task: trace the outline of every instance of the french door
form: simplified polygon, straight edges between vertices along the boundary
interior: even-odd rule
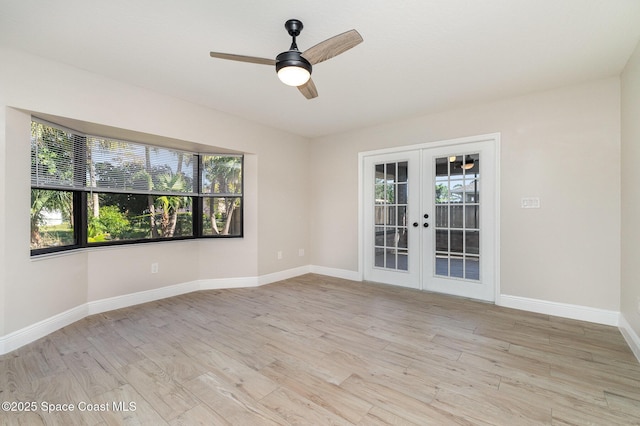
[[[491,301],[495,300],[496,278],[496,243],[497,237],[496,202],[497,198],[495,140],[483,140],[401,151],[377,153],[362,156],[363,186],[362,191],[364,280],[373,281]]]

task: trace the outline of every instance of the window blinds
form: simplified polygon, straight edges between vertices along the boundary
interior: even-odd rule
[[[92,137],[87,137],[87,159],[88,169],[86,175],[86,186],[99,191],[137,193],[180,195],[187,193],[194,193],[194,185],[197,178],[197,158],[196,154],[178,150],[118,140]]]
[[[84,136],[60,127],[33,120],[32,124],[31,151],[31,184],[33,188],[54,189],[70,189],[103,192],[138,193],[160,195],[183,195],[196,193],[198,158],[196,154],[185,151],[93,136]]]
[[[32,121],[31,126],[31,186],[44,189],[64,189],[83,188],[84,182],[78,176],[78,167],[83,165],[81,154],[85,138],[65,129],[51,126],[38,122]]]

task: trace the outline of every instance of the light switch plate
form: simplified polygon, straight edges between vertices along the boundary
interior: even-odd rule
[[[534,208],[540,208],[540,198],[536,197],[528,197],[524,198],[521,198],[521,208],[525,209]]]

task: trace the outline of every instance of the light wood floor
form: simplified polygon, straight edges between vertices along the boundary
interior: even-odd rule
[[[0,424],[151,424],[261,425],[266,424],[335,425],[444,425],[449,424],[478,425],[621,425],[640,424],[640,366],[616,328],[496,307],[490,304],[393,287],[359,283],[310,274],[259,288],[198,292],[89,317],[0,358],[0,401],[36,402],[36,412],[0,412]],[[44,413],[41,404],[74,404],[74,412]],[[79,411],[88,403],[109,411]],[[129,404],[135,403],[135,411],[116,411]]]

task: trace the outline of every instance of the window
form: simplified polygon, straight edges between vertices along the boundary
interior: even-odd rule
[[[215,155],[202,155],[201,160],[201,168],[202,174],[200,191],[202,196],[203,206],[203,226],[202,231],[203,235],[222,236],[220,235],[233,236],[241,235],[242,229],[242,157],[235,157]]]
[[[243,156],[239,155],[224,155],[202,154],[127,141],[85,135],[34,119],[32,123],[31,150],[31,250],[33,255],[82,247],[198,237],[242,237],[243,222],[242,183]]]
[[[89,192],[87,199],[88,241],[89,245],[109,241],[119,241],[182,237],[194,236],[192,211],[194,190],[198,174],[196,154],[167,148],[149,146],[126,141],[92,137],[88,137],[86,145],[87,161],[88,168],[86,186]]]

